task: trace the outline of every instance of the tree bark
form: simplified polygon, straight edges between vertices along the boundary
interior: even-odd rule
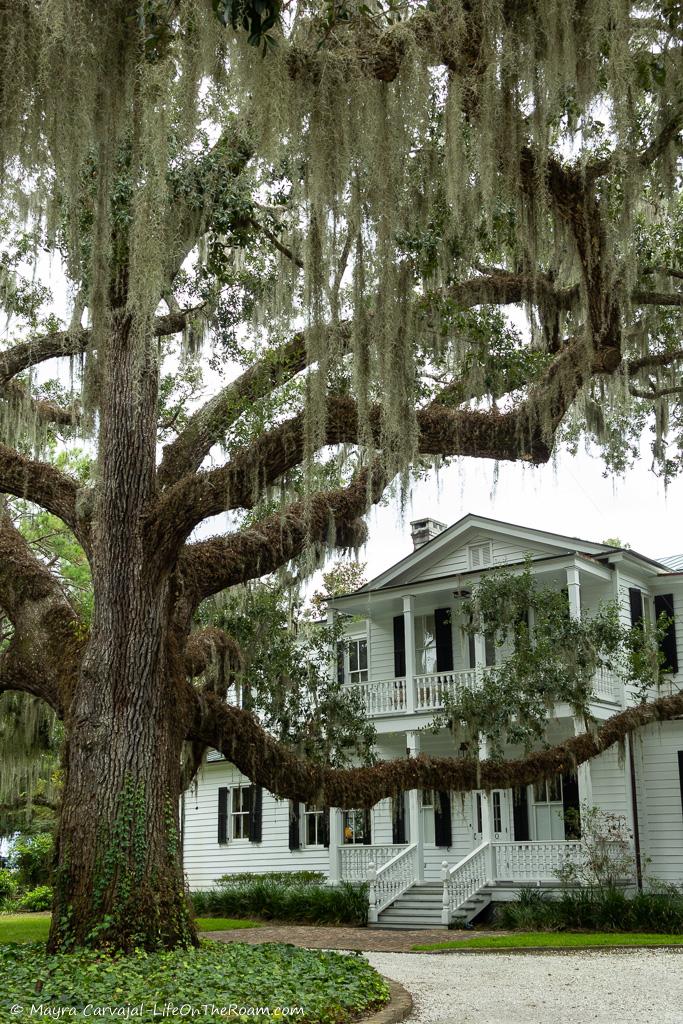
[[[53,917],[49,943],[52,950],[75,944],[109,945],[119,949],[167,947],[196,940],[184,894],[180,858],[178,817],[182,744],[187,732],[187,714],[183,710],[183,693],[187,693],[183,655],[170,629],[171,605],[168,575],[151,566],[145,530],[146,511],[155,494],[155,438],[158,371],[152,337],[142,340],[130,315],[122,313],[114,317],[105,355],[98,475],[93,524],[92,568],[95,603],[91,633],[65,716],[66,737],[64,794],[58,834]]]

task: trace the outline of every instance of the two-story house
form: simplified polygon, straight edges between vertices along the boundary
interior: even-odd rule
[[[644,728],[625,751],[612,748],[576,771],[529,786],[483,792],[410,791],[400,801],[382,800],[370,810],[311,807],[277,799],[252,784],[220,756],[210,752],[194,789],[184,798],[184,867],[192,889],[210,888],[219,876],[233,871],[323,870],[330,881],[370,879],[370,922],[389,927],[424,927],[471,919],[491,900],[509,898],[525,883],[552,886],[565,859],[580,850],[580,840],[567,825],[567,810],[592,805],[625,817],[649,877],[683,883],[683,720]],[[463,628],[462,603],[485,573],[502,564],[520,572],[528,562],[537,585],[565,591],[571,615],[586,615],[603,602],[615,601],[626,624],[655,618],[663,611],[674,618],[664,642],[667,693],[683,686],[682,559],[657,561],[629,550],[467,515],[449,528],[429,519],[412,523],[414,551],[357,591],[333,600],[329,615],[346,615],[348,644],[338,665],[346,684],[359,690],[377,729],[377,755],[388,760],[418,753],[458,757],[450,731],[430,728],[448,693],[475,686],[501,652]],[[609,669],[596,676],[591,713],[597,722],[636,701],[634,690]],[[566,705],[549,714],[546,738],[552,744],[585,727]],[[504,754],[514,758],[522,752],[510,746]]]

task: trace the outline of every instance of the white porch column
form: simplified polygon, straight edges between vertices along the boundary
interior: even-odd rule
[[[340,808],[331,807],[329,810],[329,876],[331,884],[337,884],[341,879],[341,857],[342,835],[342,812]]]
[[[577,778],[579,794],[579,800],[580,806],[586,805],[589,807],[593,805],[592,783],[590,762],[588,761],[578,766],[577,771]],[[574,731],[575,735],[579,735],[585,732],[585,724],[580,718],[574,718]]]
[[[574,566],[566,568],[566,572],[570,617],[573,619],[579,619],[581,615],[580,588],[579,573],[578,569]]]
[[[488,791],[481,790],[482,812],[482,830],[481,843],[489,842],[488,863],[488,881],[492,883],[496,880],[496,867],[495,850],[493,844],[493,811],[491,795]],[[489,754],[488,745],[488,740],[480,733],[479,740],[478,756],[480,761],[486,760]]]
[[[422,823],[421,790],[411,790],[408,794],[409,841],[416,844],[417,878],[418,883],[424,881],[424,837]],[[407,753],[409,757],[417,756],[420,751],[420,734],[416,731],[406,732],[406,739]]]
[[[478,683],[480,680],[483,672],[486,666],[486,646],[484,634],[477,631],[474,635],[475,669]]]
[[[569,606],[569,614],[572,619],[581,619],[580,581],[578,569],[574,565],[566,569]],[[590,763],[586,762],[578,767],[577,772],[580,805],[592,806],[593,801]],[[574,718],[574,732],[577,736],[585,731],[585,724],[578,718]]]
[[[404,635],[405,639],[406,687],[406,711],[409,715],[415,712],[415,697],[416,686],[415,681],[416,667],[415,644],[414,613],[414,595],[403,596]]]

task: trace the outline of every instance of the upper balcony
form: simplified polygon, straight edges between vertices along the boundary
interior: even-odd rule
[[[373,679],[347,684],[349,688],[360,694],[369,718],[385,718],[418,714],[433,714],[444,710],[448,701],[458,699],[464,690],[473,690],[480,686],[485,674],[489,670],[485,668],[476,668],[463,671],[453,671],[380,679]],[[616,708],[624,705],[624,681],[617,673],[603,666],[595,675],[593,692],[594,702]]]

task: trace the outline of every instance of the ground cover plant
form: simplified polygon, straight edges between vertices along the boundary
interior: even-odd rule
[[[266,875],[245,875],[223,878],[215,889],[203,892],[193,892],[191,899],[197,915],[220,914],[238,918],[254,916],[266,920],[286,921],[292,923],[365,925],[367,921],[367,885],[347,882],[331,886],[309,878],[300,879]]]
[[[414,951],[427,951],[473,949],[512,949],[535,948],[570,949],[585,949],[616,946],[626,947],[683,945],[683,934],[623,932],[564,933],[552,933],[537,931],[497,936],[485,936],[427,944],[417,944],[412,947]]]
[[[0,969],[4,981],[0,1003],[4,1013],[13,1005],[82,1009],[89,1004],[95,1007],[141,1007],[134,1019],[158,1021],[164,1007],[167,1018],[182,1017],[182,1007],[190,1008],[183,1016],[202,1022],[228,1018],[241,1008],[268,1007],[271,1013],[263,1019],[293,1019],[310,1024],[342,1024],[369,1009],[383,1005],[388,999],[388,986],[361,956],[307,950],[280,944],[253,946],[235,943],[204,942],[199,948],[152,953],[140,950],[128,955],[105,957],[100,951],[84,950],[48,956],[45,947],[28,944],[0,946]],[[289,1013],[290,1008],[303,1007],[303,1013]],[[178,1008],[174,1015],[167,1007]]]

